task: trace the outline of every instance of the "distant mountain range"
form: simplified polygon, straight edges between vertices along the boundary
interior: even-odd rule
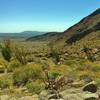
[[[23,31],[25,32],[15,33],[0,33],[0,38],[3,38],[1,39],[6,38],[15,38],[13,39],[18,38],[26,38],[26,39],[30,37],[40,35],[46,33],[46,32],[32,31]]]
[[[52,41],[50,42],[54,41],[56,45],[64,47],[69,45],[77,43],[76,45],[79,43],[77,42],[82,43],[79,45],[83,44],[90,45],[89,43],[91,43],[91,45],[95,44],[95,46],[100,46],[100,8],[98,9],[89,15],[84,18],[79,22],[63,32],[62,33],[54,32],[49,33],[33,37],[28,38],[27,40],[30,41],[45,41],[43,40],[48,41]]]
[[[62,34],[60,33],[62,32],[50,32],[46,33],[42,35],[33,36],[25,40],[30,41],[49,41],[57,39],[58,35]]]

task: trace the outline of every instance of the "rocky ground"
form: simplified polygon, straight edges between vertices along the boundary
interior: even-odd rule
[[[59,92],[58,95],[55,93],[49,90],[43,90],[38,96],[37,94],[29,96],[19,97],[21,98],[12,97],[8,95],[4,95],[0,96],[0,100],[100,100],[100,89],[96,87],[95,82],[91,82],[87,84],[83,87],[79,88],[74,88],[76,87],[72,88],[67,88],[64,90]]]

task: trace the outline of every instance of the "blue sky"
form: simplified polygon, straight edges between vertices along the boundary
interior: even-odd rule
[[[86,16],[98,8],[100,8],[100,0],[0,0],[0,32],[13,32],[30,31],[63,31],[67,29],[69,27],[76,23],[84,17]]]

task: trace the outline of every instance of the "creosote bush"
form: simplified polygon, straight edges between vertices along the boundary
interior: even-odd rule
[[[42,78],[42,69],[40,65],[33,64],[29,64],[29,65],[24,66],[15,70],[13,74],[14,83],[17,85],[25,85],[28,81],[29,80],[34,80]]]
[[[7,67],[7,61],[3,59],[0,59],[0,73],[3,73],[5,70],[6,65]]]
[[[22,66],[21,63],[17,60],[16,59],[12,60],[9,64],[8,68],[8,72],[12,72],[17,68],[18,68]]]
[[[26,86],[29,92],[33,93],[34,94],[38,94],[45,88],[44,83],[38,80],[30,82],[27,82]]]
[[[0,76],[0,87],[1,89],[10,88],[13,84],[13,82],[11,78],[8,77],[10,76],[4,75],[2,76]]]

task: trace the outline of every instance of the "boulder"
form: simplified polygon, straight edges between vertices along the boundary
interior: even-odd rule
[[[74,82],[70,85],[73,87],[78,88],[83,86],[84,85],[84,81],[78,81]]]
[[[98,100],[99,98],[98,94],[97,93],[85,92],[86,93],[82,93],[81,95],[84,100]]]
[[[37,94],[36,94],[32,96],[34,100],[39,100],[39,98]]]
[[[39,100],[61,100],[57,98],[61,98],[61,95],[53,91],[50,90],[46,91],[48,90],[43,90],[39,95]]]
[[[80,93],[82,92],[78,93],[68,93],[64,95],[62,95],[62,97],[64,100],[98,100],[99,97],[98,94],[94,93],[84,92]],[[92,99],[92,98],[93,98],[94,99]]]
[[[8,100],[10,97],[7,95],[2,95],[1,97],[0,95],[0,100]]]
[[[46,100],[48,95],[49,94],[47,90],[43,90],[39,95],[39,100]]]
[[[48,95],[48,100],[53,100],[51,99],[58,100],[62,98],[62,96],[61,95],[51,94],[53,95]]]
[[[61,92],[60,93],[60,94],[64,100],[94,100],[98,100],[99,96],[98,93],[94,93],[85,91],[82,91],[81,88],[75,89],[77,88],[73,88],[71,89],[67,89]],[[94,99],[92,99],[92,98],[93,98]]]
[[[63,99],[49,99],[52,100],[65,100]]]
[[[63,99],[66,100],[83,100],[83,98],[81,98],[78,94],[70,93],[69,94],[63,95]]]
[[[94,97],[89,97],[91,98],[87,98],[84,100],[98,100],[98,99]]]
[[[39,100],[38,95],[35,95],[31,96],[27,96],[19,98],[18,100]]]
[[[97,87],[94,81],[92,82],[91,82],[87,84],[83,87],[83,91],[86,91],[94,93],[97,92]]]

